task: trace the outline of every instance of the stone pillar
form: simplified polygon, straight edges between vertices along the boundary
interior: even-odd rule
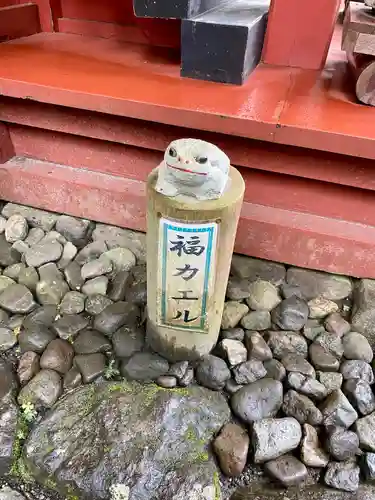
[[[147,335],[148,343],[154,350],[172,361],[197,359],[209,353],[217,341],[219,333],[237,226],[244,194],[244,182],[239,172],[230,166],[228,187],[218,199],[187,201],[186,197],[181,196],[171,197],[161,194],[155,190],[159,169],[155,169],[148,178],[147,191],[148,206],[147,217],[147,242],[148,314]]]

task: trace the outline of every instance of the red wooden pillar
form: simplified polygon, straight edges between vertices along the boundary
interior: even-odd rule
[[[272,65],[286,66],[317,70],[324,67],[334,28],[341,0],[315,0],[311,1],[291,0],[271,0],[268,24],[264,45],[262,57],[263,62]]]

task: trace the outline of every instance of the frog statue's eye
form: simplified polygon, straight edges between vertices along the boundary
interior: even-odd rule
[[[175,148],[171,147],[169,150],[169,155],[172,157],[177,157],[177,152]]]
[[[196,159],[197,163],[202,164],[202,165],[207,163],[208,159],[207,157],[203,156],[198,156],[194,159]]]

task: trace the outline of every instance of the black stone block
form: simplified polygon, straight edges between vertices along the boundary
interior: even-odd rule
[[[197,15],[201,14],[226,3],[231,0],[133,0],[133,4],[135,15],[139,17],[189,19]]]
[[[182,21],[181,76],[216,82],[241,85],[259,62],[263,45],[269,7],[269,2],[260,0],[235,0],[219,8],[191,19]]]

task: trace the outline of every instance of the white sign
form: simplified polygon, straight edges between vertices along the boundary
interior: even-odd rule
[[[204,333],[208,332],[207,313],[214,287],[216,256],[216,248],[218,227],[218,223],[186,224],[171,220],[161,219],[159,229],[159,252],[158,315],[158,325],[189,330]]]

